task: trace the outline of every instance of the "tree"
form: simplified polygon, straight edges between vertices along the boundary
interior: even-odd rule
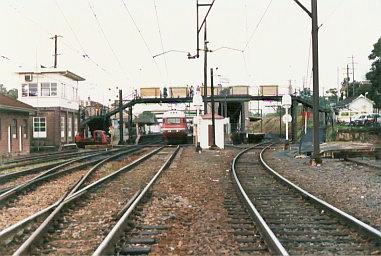
[[[337,102],[339,98],[338,94],[338,90],[336,88],[332,88],[326,91],[328,101],[334,103],[336,103]]]
[[[3,95],[10,97],[14,99],[17,99],[18,97],[18,90],[14,88],[9,90],[7,90],[5,86],[2,84],[0,84],[0,94]]]
[[[381,38],[380,38],[377,43],[376,43],[372,46],[374,47],[370,55],[368,56],[369,60],[373,60],[370,70],[371,71],[366,74],[366,78],[370,81],[372,86],[371,87],[369,91],[368,97],[374,101],[376,105],[377,108],[381,108]]]
[[[312,96],[312,93],[310,88],[304,88],[301,92],[300,90],[299,96],[304,99],[307,100],[311,100]]]

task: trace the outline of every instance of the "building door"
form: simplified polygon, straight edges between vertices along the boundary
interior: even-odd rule
[[[212,125],[208,125],[208,146],[211,147],[209,146],[213,145],[213,127]]]

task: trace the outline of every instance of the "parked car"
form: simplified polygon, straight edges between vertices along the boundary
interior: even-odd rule
[[[365,121],[364,119],[364,124],[370,124],[381,123],[381,115],[379,114],[368,114],[366,117]]]
[[[367,115],[369,114],[358,114],[360,115],[356,115],[351,118],[350,125],[364,125],[366,123]]]

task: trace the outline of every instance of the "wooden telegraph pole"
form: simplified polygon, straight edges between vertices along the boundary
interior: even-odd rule
[[[320,108],[319,101],[319,72],[318,49],[318,29],[319,31],[318,21],[317,0],[311,0],[311,11],[308,10],[303,4],[298,1],[300,0],[294,0],[294,2],[300,6],[310,17],[312,20],[312,41],[313,75],[313,144],[314,144],[312,157],[311,162],[315,164],[319,164],[323,162],[322,161],[320,155],[319,127],[319,106]]]

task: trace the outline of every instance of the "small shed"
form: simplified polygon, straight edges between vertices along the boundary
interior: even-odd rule
[[[212,136],[213,136],[212,116],[211,113],[207,113],[209,114],[203,115],[201,116],[200,121],[200,144],[201,148],[205,149],[210,148],[211,145],[212,147],[213,140]],[[229,119],[216,114],[215,117],[215,142],[216,146],[222,149],[224,148],[224,125],[229,123]]]

